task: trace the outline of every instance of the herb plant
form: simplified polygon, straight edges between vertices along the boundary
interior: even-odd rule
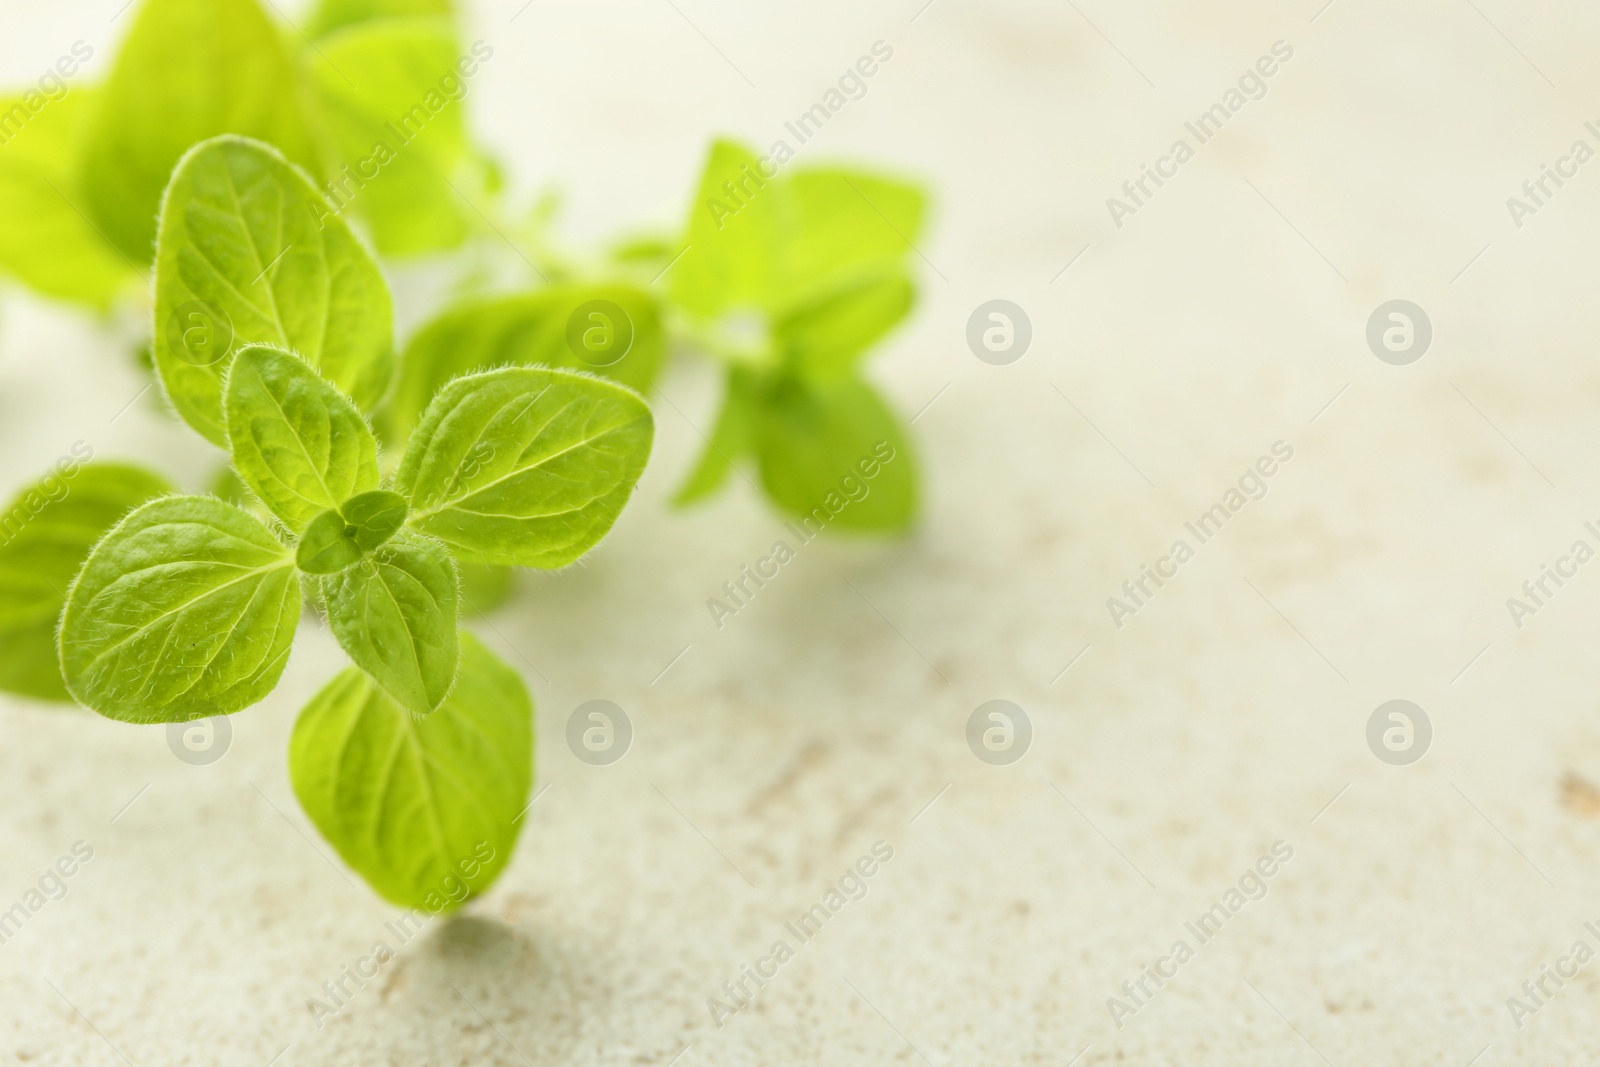
[[[650,411],[636,392],[596,376],[552,367],[501,367],[452,378],[426,404],[391,477],[381,473],[378,444],[357,398],[382,396],[390,366],[388,297],[376,265],[340,219],[310,223],[321,194],[271,146],[227,136],[198,145],[181,160],[165,193],[158,240],[155,316],[186,325],[157,334],[156,367],[173,406],[197,431],[227,448],[251,505],[163,492],[132,509],[95,543],[66,593],[58,634],[60,671],[71,697],[108,718],[135,723],[178,722],[245,709],[273,691],[286,663],[305,600],[313,602],[354,664],[303,710],[291,750],[291,772],[301,803],[326,838],[387,899],[417,907],[454,870],[477,890],[492,880],[510,853],[512,827],[531,783],[532,704],[519,677],[459,628],[458,562],[560,568],[580,558],[610,530],[643,470],[654,432]],[[232,320],[231,342],[218,334]]]
[[[914,249],[927,209],[917,186],[854,169],[790,166],[787,145],[773,162],[729,141],[714,144],[682,233],[631,237],[603,255],[558,254],[550,229],[557,200],[546,194],[522,220],[502,213],[499,168],[469,137],[464,99],[493,48],[461,45],[451,0],[320,0],[298,27],[286,28],[256,0],[138,0],[126,40],[100,85],[81,72],[59,94],[0,96],[0,269],[37,292],[104,313],[132,308],[149,324],[148,360],[171,410],[229,458],[208,496],[181,495],[159,474],[75,450],[0,513],[0,690],[83,705],[133,723],[179,722],[246,709],[276,687],[306,609],[322,617],[353,663],[302,710],[291,747],[291,775],[302,806],[339,853],[390,901],[432,908],[446,877],[483,889],[507,862],[532,776],[532,702],[520,679],[458,624],[509,595],[511,569],[565,567],[605,536],[640,476],[653,438],[647,395],[673,352],[698,352],[720,367],[724,390],[706,447],[675,498],[684,506],[710,497],[738,464],[753,463],[765,494],[786,514],[812,513],[869,457],[895,456],[829,525],[866,532],[899,532],[915,519],[917,476],[907,429],[862,373],[867,355],[915,306]],[[390,290],[372,249],[390,261],[446,255],[451,295],[396,351]],[[63,70],[86,66],[93,50],[75,45]]]
[[[629,240],[600,260],[555,254],[547,233],[555,201],[547,196],[524,222],[509,221],[499,208],[499,169],[468,135],[463,98],[494,50],[481,42],[462,47],[449,0],[320,0],[299,28],[286,32],[256,0],[143,0],[105,86],[74,88],[34,116],[0,158],[0,209],[28,224],[0,240],[0,264],[42,292],[99,307],[109,306],[152,254],[161,191],[179,158],[195,142],[231,132],[270,143],[320,182],[321,208],[285,220],[303,236],[326,215],[358,217],[379,252],[391,258],[477,247],[460,283],[464,296],[441,310],[407,343],[394,396],[376,422],[387,444],[398,450],[433,392],[453,375],[491,366],[549,364],[593,371],[648,393],[669,349],[698,350],[724,367],[724,397],[704,451],[676,498],[684,505],[710,496],[737,462],[754,461],[764,491],[785,513],[806,513],[880,441],[900,457],[867,500],[838,517],[839,528],[893,533],[915,518],[917,474],[905,427],[860,372],[865,356],[914,306],[916,286],[907,261],[923,225],[925,198],[915,185],[855,170],[815,166],[780,175],[793,149],[774,145],[775,163],[729,141],[713,145],[682,235]],[[360,345],[331,344],[328,365],[312,331],[321,309],[302,305],[275,324],[227,294],[219,279],[197,283],[204,293],[157,292],[157,331],[193,297],[224,309],[244,339],[292,346],[364,407],[374,401],[373,383],[387,381],[388,311],[372,293],[377,275],[343,277],[338,246],[329,245],[327,266],[342,283],[333,298],[365,305],[368,321],[351,320]],[[218,373],[170,355],[161,371],[185,417],[210,405]],[[494,250],[535,289],[488,291],[483,259]],[[464,572],[482,608],[505,589],[504,577],[475,566]],[[196,173],[186,193],[230,212],[229,190]],[[213,413],[194,425],[220,445],[222,424]],[[311,255],[311,243],[295,240],[296,255]],[[171,254],[199,254],[175,242]]]

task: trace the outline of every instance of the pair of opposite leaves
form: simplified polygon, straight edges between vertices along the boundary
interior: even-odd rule
[[[510,367],[457,379],[436,396],[408,444],[391,489],[379,488],[376,441],[358,409],[295,354],[255,344],[232,358],[223,398],[235,469],[296,543],[294,549],[251,513],[212,497],[161,496],[130,513],[96,546],[68,592],[58,639],[63,676],[73,697],[107,717],[136,722],[179,721],[240,710],[271,692],[285,664],[301,608],[301,574],[314,575],[331,628],[353,661],[401,705],[424,715],[443,702],[456,678],[458,595],[455,561],[558,568],[583,555],[615,521],[647,459],[652,428],[649,410],[637,396],[619,386],[565,371]]]

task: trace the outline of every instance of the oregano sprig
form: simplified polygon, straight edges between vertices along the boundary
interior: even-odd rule
[[[154,490],[99,537],[66,592],[56,641],[61,673],[70,696],[106,717],[133,723],[178,722],[245,709],[275,689],[290,653],[305,595],[317,603],[354,666],[306,705],[295,735],[290,770],[307,812],[345,858],[391,901],[422,907],[445,870],[481,890],[504,866],[531,780],[532,704],[521,679],[460,627],[459,561],[551,568],[579,559],[609,531],[644,470],[654,433],[649,406],[627,386],[578,371],[534,365],[481,370],[447,381],[424,407],[392,478],[383,477],[378,441],[348,383],[379,394],[387,356],[389,297],[369,253],[336,217],[313,233],[283,222],[317,191],[271,147],[232,136],[197,144],[181,162],[165,195],[155,286],[158,316],[182,296],[222,323],[238,317],[245,325],[205,339],[209,363],[190,362],[183,333],[168,339],[155,362],[168,398],[197,430],[226,446],[247,503]],[[245,279],[268,231],[290,241],[274,264]],[[291,348],[314,317],[322,321],[309,354]]]
[[[427,908],[445,877],[483,890],[507,863],[532,779],[532,702],[520,677],[460,626],[461,611],[505,595],[510,567],[560,568],[584,556],[613,526],[647,463],[654,427],[642,397],[677,341],[724,363],[726,391],[710,444],[677,497],[685,503],[710,495],[739,461],[755,460],[766,495],[789,513],[813,510],[868,454],[899,457],[833,524],[872,532],[904,529],[916,511],[916,476],[906,429],[860,371],[868,352],[911,311],[917,290],[907,262],[926,210],[918,187],[858,170],[815,168],[779,173],[730,141],[714,145],[682,239],[632,240],[599,266],[577,257],[549,262],[540,288],[492,295],[469,273],[455,302],[414,333],[397,361],[390,293],[369,245],[392,257],[456,248],[473,235],[519,233],[518,259],[546,259],[546,210],[536,209],[531,230],[496,225],[497,167],[469,141],[461,101],[492,48],[459,46],[449,0],[318,0],[304,52],[257,0],[141,0],[106,84],[81,86],[30,122],[0,160],[0,209],[18,222],[0,240],[0,264],[40,292],[102,308],[138,292],[132,280],[155,258],[150,360],[171,408],[231,460],[215,496],[180,495],[158,475],[130,465],[88,463],[69,487],[47,477],[13,502],[25,528],[0,540],[0,688],[48,699],[73,698],[107,717],[133,723],[179,722],[244,710],[278,686],[306,603],[319,610],[353,664],[303,708],[290,755],[295,792],[323,835],[387,900]],[[387,144],[394,115],[408,126],[401,144]]]
[[[625,240],[602,262],[552,252],[546,232],[556,198],[545,196],[523,226],[501,213],[499,168],[469,137],[464,106],[471,82],[494,49],[459,41],[451,0],[319,0],[308,15],[303,50],[259,0],[141,0],[105,86],[83,85],[33,121],[0,161],[0,208],[19,221],[14,234],[0,235],[0,263],[40,291],[102,308],[123,292],[151,252],[152,217],[161,214],[159,244],[172,246],[188,269],[161,299],[153,347],[180,413],[221,445],[216,393],[223,373],[206,345],[175,355],[161,331],[204,340],[225,324],[207,308],[222,310],[241,338],[295,350],[370,413],[390,375],[391,346],[372,280],[347,269],[343,222],[356,217],[381,254],[397,257],[448,250],[480,238],[457,300],[437,313],[407,344],[398,384],[378,422],[385,439],[399,451],[433,393],[461,372],[505,365],[548,365],[587,369],[647,392],[672,341],[726,363],[723,407],[676,499],[686,505],[714,494],[737,463],[753,461],[767,497],[791,515],[812,511],[867,454],[884,445],[898,458],[870,494],[831,521],[840,528],[887,532],[905,529],[917,512],[917,470],[907,428],[860,371],[866,356],[915,306],[916,284],[909,260],[926,218],[925,194],[914,184],[854,168],[790,165],[793,149],[782,142],[765,158],[730,140],[714,143],[681,235]],[[316,245],[293,235],[280,241],[270,225],[322,230],[339,221],[323,250],[331,282],[317,300],[288,295],[289,316],[265,302],[231,300],[234,285],[279,273],[278,254],[312,255]],[[193,141],[228,132],[273,144],[283,166],[263,175],[238,164],[215,174],[194,173],[174,211],[157,194]],[[224,213],[255,239],[236,261],[214,258],[182,237],[189,214]],[[526,263],[541,285],[523,292],[486,294],[484,258],[507,252],[510,269]],[[369,321],[337,314],[356,337],[326,345],[313,332],[332,303],[369,309]],[[472,603],[484,607],[505,594],[506,574],[471,564]],[[318,193],[312,198],[284,175],[297,173]],[[291,215],[296,201],[317,209]]]
[[[717,490],[740,459],[754,458],[765,493],[785,512],[801,515],[820,505],[863,457],[885,442],[899,458],[878,475],[870,495],[835,516],[837,526],[862,531],[896,531],[909,525],[915,515],[917,478],[908,430],[859,371],[865,354],[904,318],[914,305],[915,288],[907,262],[925,215],[924,195],[913,185],[866,173],[836,168],[800,169],[790,175],[736,143],[722,140],[713,145],[689,217],[681,260],[671,270],[673,297],[697,346],[726,363],[724,399],[707,447],[676,497],[681,505],[701,500]]]

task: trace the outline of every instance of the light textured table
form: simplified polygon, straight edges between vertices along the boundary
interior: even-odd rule
[[[0,1064],[283,1065],[881,1064],[1582,1064],[1600,1060],[1600,963],[1592,961],[1517,1028],[1506,1002],[1599,924],[1600,805],[1581,783],[1600,783],[1599,565],[1587,565],[1517,629],[1505,603],[1597,521],[1600,164],[1586,164],[1517,228],[1505,200],[1569,150],[1600,101],[1596,16],[1583,5],[1305,3],[923,3],[753,5],[693,0],[592,4],[475,5],[473,31],[497,50],[470,100],[522,187],[565,186],[575,241],[679,218],[708,136],[727,131],[765,145],[878,39],[895,55],[800,157],[865,159],[926,177],[938,194],[919,312],[872,372],[915,424],[927,477],[925,521],[905,543],[815,542],[719,631],[704,602],[779,535],[779,523],[743,485],[690,514],[665,507],[701,439],[672,406],[658,403],[659,447],[637,500],[589,563],[525,581],[519,601],[475,628],[527,676],[539,704],[539,798],[507,875],[459,920],[431,924],[319,1031],[306,1003],[383,939],[395,914],[337,865],[293,802],[284,768],[295,710],[342,660],[332,641],[308,628],[277,694],[235,720],[232,750],[210,768],[174,760],[162,733],[8,699],[0,707],[0,910],[79,840],[94,856],[0,953]],[[110,422],[140,387],[109,331],[12,294],[0,306],[0,472],[19,485],[81,438],[103,456],[144,456],[199,484],[211,460],[144,400]],[[1106,605],[1280,439],[1294,457],[1119,628]],[[1118,228],[1107,205],[1280,40],[1294,56]],[[7,15],[0,72],[18,82],[79,37],[111,56],[115,0]],[[619,702],[637,728],[632,752],[611,768],[581,764],[562,741],[566,715],[597,696]],[[994,297],[1025,307],[1035,334],[1023,360],[997,368],[974,359],[962,336],[972,309]],[[996,697],[1018,702],[1034,724],[1032,749],[1011,767],[980,763],[964,741],[972,709]],[[1419,303],[1435,326],[1430,351],[1410,367],[1380,363],[1363,338],[1372,309],[1395,297]],[[1368,716],[1395,697],[1425,708],[1434,738],[1420,763],[1389,767],[1366,746]],[[894,854],[810,941],[786,929],[881,840]],[[1204,945],[1187,928],[1281,840],[1292,855]],[[751,1005],[715,1026],[707,1004],[782,939],[794,950]],[[682,415],[705,427],[715,398],[709,373],[684,364],[661,382]],[[1124,992],[1182,939],[1195,951],[1163,987]]]

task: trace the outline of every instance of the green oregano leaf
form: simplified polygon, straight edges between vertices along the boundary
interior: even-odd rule
[[[139,283],[132,267],[80,212],[82,177],[75,158],[78,139],[95,103],[95,90],[74,85],[66,94],[41,107],[17,129],[17,116],[28,116],[30,98],[39,99],[36,91],[0,100],[0,137],[5,137],[0,156],[0,230],[0,265],[29,287],[46,296],[79,302],[102,310],[131,282]],[[80,59],[87,46],[82,40],[72,48]]]
[[[268,141],[301,165],[314,165],[317,156],[303,116],[296,69],[278,27],[254,0],[142,0],[107,82],[97,96],[97,113],[85,139],[86,153],[82,166],[88,209],[112,242],[137,264],[150,261],[161,196],[176,163],[193,144],[223,134],[238,134]]]
[[[162,204],[156,258],[154,341],[155,362],[167,394],[186,421],[215,444],[227,445],[221,388],[234,354],[254,342],[292,351],[366,411],[382,396],[392,370],[392,309],[387,287],[372,257],[308,179],[271,146],[237,137],[220,137],[196,146],[179,161]]]
[[[883,274],[913,255],[925,212],[925,197],[919,186],[855,170],[823,168],[786,172],[779,166],[787,157],[761,157],[739,144],[719,139],[712,146],[689,217],[681,261],[671,268],[673,293],[678,302],[697,316],[708,319],[729,311],[759,309],[778,317],[855,277]]]
[[[315,517],[306,527],[300,538],[296,550],[296,564],[303,572],[315,575],[329,575],[337,573],[360,561],[364,554],[354,537],[354,532],[339,511],[328,510]]]
[[[348,499],[339,510],[350,530],[353,541],[363,553],[370,553],[385,543],[401,529],[408,515],[408,502],[400,494],[385,490],[374,490]]]
[[[926,194],[915,184],[864,171],[827,167],[799,170],[785,182],[788,226],[781,252],[784,295],[781,306],[786,309],[838,286],[847,279],[878,274],[901,267],[908,259],[918,255],[914,244],[920,239],[926,210]]]
[[[809,518],[812,532],[827,527],[867,532],[895,532],[909,526],[916,509],[915,463],[907,434],[894,414],[870,386],[853,378],[825,386],[789,379],[772,383],[760,395],[754,442],[763,488],[782,509],[803,521]]]
[[[494,53],[482,41],[464,56],[449,19],[437,17],[382,18],[349,26],[323,40],[305,56],[309,87],[321,104],[322,124],[334,156],[328,193],[336,206],[359,213],[369,224],[376,248],[385,256],[413,255],[456,247],[469,235],[473,224],[482,225],[473,205],[482,199],[485,176],[469,149],[465,120],[465,99],[482,60]]]
[[[339,391],[296,356],[268,346],[250,345],[238,352],[226,380],[224,402],[228,434],[236,470],[261,501],[293,531],[298,532],[322,512],[336,508],[355,495],[375,489],[379,481],[376,442],[361,413]]]
[[[335,574],[351,566],[390,540],[403,526],[408,511],[406,499],[395,492],[375,490],[350,498],[336,511],[331,509],[316,516],[307,526],[297,547],[297,565],[306,573],[321,575]]]
[[[60,665],[69,692],[81,703],[108,717],[134,723],[176,722],[237,711],[265,697],[275,686],[287,661],[300,610],[300,586],[290,553],[257,518],[214,497],[168,496],[144,504],[118,523],[95,547],[69,590],[59,632]]]
[[[457,631],[459,594],[453,562],[444,547],[429,538],[403,532],[369,556],[322,581],[330,627],[351,659],[400,704],[419,715],[427,715],[443,701],[456,677],[458,661]]]
[[[605,535],[625,504],[648,459],[653,433],[652,416],[643,399],[625,387],[584,374],[543,368],[507,368],[459,378],[440,390],[412,436],[396,477],[396,489],[411,498],[410,527],[443,540],[462,561],[544,568],[562,567],[578,559]]]
[[[314,697],[301,712],[290,743],[289,770],[295,793],[308,816],[345,862],[390,903],[440,914],[489,888],[511,859],[532,784],[534,739],[532,702],[522,679],[465,630],[460,633],[460,674],[452,694],[435,713],[420,719],[388,697],[361,670],[347,669]]]
[[[151,499],[174,491],[157,473],[122,463],[82,462],[77,448],[72,456],[64,456],[52,473],[20,492],[0,513],[0,689],[45,700],[71,701],[62,679],[56,647],[56,631],[69,586],[96,542],[130,510]]]
[[[788,310],[773,326],[783,363],[797,374],[825,382],[855,372],[866,352],[907,315],[915,302],[915,287],[902,270],[897,269],[886,273],[851,278],[836,288]]]
[[[723,139],[712,144],[686,227],[683,257],[671,268],[670,281],[675,301],[697,315],[708,318],[729,309],[770,307],[781,290],[781,264],[777,260],[787,227],[783,217],[782,184],[773,165],[763,168],[757,156],[742,145]],[[747,193],[737,201],[731,200],[727,189],[743,189]]]

